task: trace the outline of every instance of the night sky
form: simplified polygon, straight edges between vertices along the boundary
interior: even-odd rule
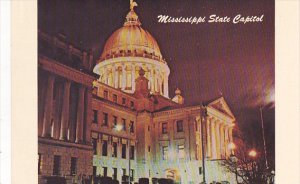
[[[173,98],[176,87],[181,89],[187,104],[199,104],[203,101],[212,99],[222,94],[236,117],[238,125],[248,140],[255,146],[262,146],[259,106],[264,105],[263,113],[268,155],[274,158],[275,134],[275,113],[274,90],[275,86],[274,57],[274,40],[275,4],[273,0],[250,0],[246,1],[236,0],[193,0],[188,1],[176,0],[169,1],[163,0],[136,0],[139,6],[135,8],[144,29],[148,30],[158,42],[160,49],[170,68],[171,72],[169,79],[169,95]],[[126,16],[129,11],[129,0],[38,0],[38,28],[50,34],[62,33],[66,35],[68,41],[79,47],[87,50],[92,49],[95,57],[99,57],[103,49],[105,42],[112,33],[123,25]],[[211,14],[233,17],[238,14],[260,16],[264,14],[263,23],[251,23],[243,24],[221,23],[179,24],[166,24],[158,23],[157,15],[168,15],[174,17],[206,16],[208,18]]]

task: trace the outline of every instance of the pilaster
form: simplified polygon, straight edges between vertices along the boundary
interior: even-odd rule
[[[50,75],[48,76],[47,89],[46,94],[45,107],[43,123],[43,132],[42,136],[45,137],[51,137],[51,122],[53,106],[53,95],[54,83],[55,79],[54,75]]]
[[[84,112],[84,103],[85,91],[85,87],[81,86],[80,85],[79,90],[78,102],[77,111],[77,115],[76,132],[76,143],[81,143],[83,140],[83,128]]]
[[[67,140],[67,132],[69,121],[70,103],[70,90],[71,82],[69,81],[65,81],[64,86],[63,104],[62,107],[61,123],[60,134],[60,140]]]

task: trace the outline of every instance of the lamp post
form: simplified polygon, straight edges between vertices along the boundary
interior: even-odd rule
[[[129,179],[129,184],[130,184],[131,180],[131,176],[130,178],[131,172],[131,161],[130,163],[131,155],[131,151],[130,153],[131,147],[131,142],[129,138],[129,148],[128,146],[129,152],[129,160],[128,164],[129,168],[129,175],[128,173]],[[129,134],[130,134],[132,125],[130,123],[128,127]]]
[[[255,173],[256,173],[256,169],[257,169],[255,161],[255,159],[257,155],[257,154],[256,150],[253,149],[249,151],[248,155],[251,159],[251,164],[250,162],[251,170],[249,171],[252,171],[252,175],[253,181],[251,182],[257,182],[257,177]],[[248,163],[247,166],[248,168]]]
[[[228,148],[230,152],[230,158],[233,163],[234,161],[235,167],[235,174],[237,184],[238,182],[238,176],[237,171],[238,173],[237,166],[237,162],[236,158],[234,154],[234,149],[236,149],[236,145],[232,142],[231,141],[228,145]]]
[[[200,120],[201,134],[201,141],[202,157],[203,173],[203,182],[201,183],[206,184],[206,179],[205,174],[206,176],[205,160],[205,154],[204,139],[204,133],[203,129],[206,127],[202,125],[206,122],[206,118],[207,114],[205,107],[203,110],[202,108]]]
[[[265,164],[267,170],[268,168],[267,153],[266,148],[265,136],[264,129],[264,124],[262,111],[263,107],[261,105],[260,108],[260,114],[261,122],[262,132],[263,142],[264,150]]]
[[[129,168],[128,173],[128,180],[129,184],[130,184],[131,180],[130,176],[131,168],[131,161],[130,163],[131,155],[131,151],[130,153],[131,147],[131,142],[129,138],[128,141],[129,139],[128,148],[128,153],[129,151],[128,160],[128,170]],[[123,130],[123,126],[118,124],[117,125],[116,124],[114,128],[117,132],[121,132],[119,131]],[[128,127],[129,134],[130,134],[132,126],[130,123]]]

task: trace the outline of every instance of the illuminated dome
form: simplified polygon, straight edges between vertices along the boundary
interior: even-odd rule
[[[93,71],[100,75],[99,81],[115,88],[120,89],[125,92],[134,94],[135,88],[135,81],[139,75],[140,67],[145,71],[145,76],[149,81],[148,87],[151,93],[154,94],[162,95],[168,98],[168,77],[170,73],[170,70],[161,53],[157,42],[148,31],[143,29],[137,15],[133,10],[134,6],[131,5],[131,9],[127,15],[124,25],[110,36],[106,42],[102,53]]]
[[[149,32],[143,29],[136,13],[132,9],[128,14],[125,21],[124,26],[116,31],[110,36],[105,45],[101,58],[104,59],[116,54],[120,53],[136,55],[143,54],[149,54],[157,57],[162,59],[162,56],[158,45],[156,41]]]

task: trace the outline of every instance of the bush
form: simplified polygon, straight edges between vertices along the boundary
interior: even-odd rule
[[[119,181],[117,180],[112,180],[111,183],[114,184],[119,184]]]
[[[110,177],[100,177],[99,182],[100,180],[100,184],[112,184],[112,178]]]
[[[139,178],[139,182],[137,183],[142,184],[149,184],[149,178]]]
[[[158,184],[158,178],[152,178],[152,184]]]
[[[158,183],[161,184],[174,184],[174,181],[172,179],[160,178],[159,180],[158,178]]]
[[[65,178],[57,176],[52,176],[54,177],[48,177],[47,180],[47,184],[66,184],[66,182]]]

